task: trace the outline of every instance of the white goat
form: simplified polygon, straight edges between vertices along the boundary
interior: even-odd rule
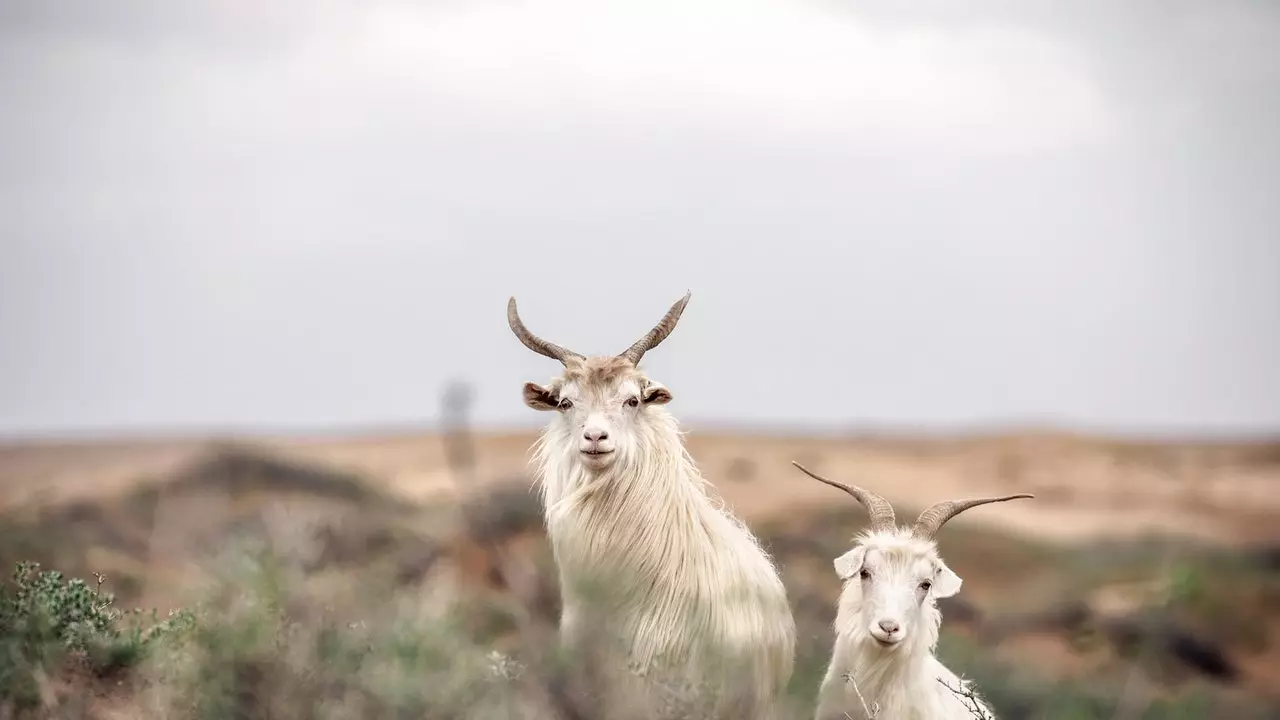
[[[589,686],[597,708],[589,717],[730,718],[745,720],[773,717],[777,698],[792,674],[796,630],[784,587],[774,565],[749,530],[722,507],[685,448],[676,420],[663,408],[673,396],[636,366],[643,354],[663,341],[675,326],[690,296],[686,293],[650,332],[620,355],[585,357],[532,335],[519,320],[514,297],[508,303],[508,321],[514,333],[530,350],[563,362],[565,372],[545,386],[526,382],[523,401],[534,410],[558,412],[535,446],[534,461],[541,484],[545,522],[559,572],[563,606],[560,624],[561,641],[579,678],[578,685]]]
[[[963,581],[940,559],[934,539],[940,527],[959,513],[979,505],[1035,496],[1029,494],[937,503],[924,511],[911,528],[897,526],[893,509],[885,499],[865,489],[828,480],[793,462],[797,468],[819,481],[843,490],[859,501],[870,514],[870,528],[856,537],[854,548],[833,561],[836,572],[844,582],[834,626],[836,635],[832,656],[820,690],[816,720],[860,720],[872,715],[878,720],[968,720],[995,717],[968,684],[945,667],[934,655],[942,618],[935,599],[955,596]]]

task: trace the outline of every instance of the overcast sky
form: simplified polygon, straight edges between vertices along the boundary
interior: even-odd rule
[[[520,403],[520,383],[551,378],[559,365],[525,350],[506,328],[505,301],[514,293],[532,330],[583,353],[621,352],[689,288],[694,295],[679,329],[645,363],[676,394],[672,410],[691,422],[957,427],[1023,421],[1127,431],[1234,433],[1280,430],[1280,3],[1258,0],[986,0],[974,3],[825,0],[275,0],[269,3],[214,0],[7,0],[0,11],[0,436],[75,431],[162,431],[345,428],[434,422],[443,383],[457,377],[476,383],[478,420],[515,427],[547,420]]]

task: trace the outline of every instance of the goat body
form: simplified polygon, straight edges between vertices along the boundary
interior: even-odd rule
[[[963,582],[939,556],[934,538],[940,527],[959,514],[978,506],[1035,496],[1027,494],[938,502],[925,509],[911,527],[899,527],[891,503],[871,491],[824,478],[793,462],[804,474],[853,496],[869,513],[869,527],[855,539],[854,547],[832,563],[843,583],[835,626],[836,637],[832,657],[819,694],[817,720],[845,720],[874,717],[884,720],[960,720],[966,718],[992,719],[991,711],[972,690],[934,657],[942,617],[935,600],[956,595]]]
[[[855,550],[835,562],[845,581],[834,626],[836,636],[832,656],[819,693],[817,720],[841,720],[865,718],[868,709],[875,710],[875,720],[970,720],[994,716],[967,684],[942,664],[934,655],[942,618],[932,594],[925,597],[918,608],[918,614],[903,641],[886,649],[867,629],[880,618],[871,614],[864,597],[864,583],[859,580],[861,565],[841,565],[847,558],[860,564],[869,553],[877,557],[879,578],[868,582],[886,582],[905,578],[914,566],[937,564],[944,573],[951,573],[938,559],[933,542],[912,537],[908,531],[896,530],[864,535]],[[959,589],[959,578],[947,591]]]
[[[638,369],[639,360],[672,332],[690,298],[686,293],[649,332],[619,355],[588,357],[534,335],[520,319],[514,297],[508,301],[508,322],[515,336],[530,350],[563,363],[565,371],[548,385],[524,384],[524,403],[534,410],[557,413],[534,448],[548,534],[559,570],[562,602],[561,646],[570,656],[572,695],[589,694],[587,717],[687,720],[763,720],[772,717],[779,694],[790,679],[794,660],[795,628],[785,589],[774,566],[750,531],[712,498],[709,486],[686,451],[676,423],[664,406],[672,400],[671,392]]]
[[[591,473],[575,460],[576,447],[549,427],[536,446],[548,532],[560,572],[563,607],[561,630],[564,649],[588,657],[603,652],[596,665],[630,669],[595,681],[611,719],[634,711],[639,718],[770,718],[776,699],[792,674],[796,630],[784,587],[773,564],[749,530],[711,498],[709,487],[684,447],[674,419],[661,408],[649,408],[650,421],[637,426],[633,449],[602,473]]]

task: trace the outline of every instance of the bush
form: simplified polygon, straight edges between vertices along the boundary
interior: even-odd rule
[[[521,719],[533,717],[521,662],[490,649],[487,643],[464,631],[468,624],[454,609],[437,614],[423,610],[411,593],[405,594],[371,576],[353,602],[334,602],[288,560],[263,549],[232,548],[217,566],[220,573],[200,592],[199,623],[181,642],[155,654],[145,673],[150,680],[143,703],[146,716],[174,720],[228,718],[322,718]]]
[[[152,623],[145,627],[136,616],[142,612],[125,613],[116,607],[112,593],[102,591],[105,578],[96,574],[94,588],[79,578],[67,580],[58,571],[40,571],[37,563],[21,562],[16,565],[10,585],[0,585],[0,711],[30,708],[40,704],[42,680],[59,673],[68,663],[74,663],[100,678],[139,664],[153,644],[192,626],[193,617],[187,613],[172,613],[162,622],[152,614]]]
[[[554,644],[515,603],[428,583],[402,584],[391,567],[311,573],[303,561],[266,545],[230,543],[223,558],[209,567],[208,583],[191,582],[187,611],[151,621],[117,609],[100,576],[91,584],[21,562],[11,584],[0,587],[0,720],[15,716],[10,710],[37,707],[44,718],[127,717],[142,720],[210,720],[225,718],[289,720],[401,720],[558,720],[599,717],[574,713],[559,682],[564,658],[545,650]],[[1137,665],[1117,660],[1107,677],[1045,678],[1025,663],[997,658],[989,645],[944,627],[939,657],[959,674],[971,678],[1001,720],[1072,720],[1127,715],[1134,720],[1246,720],[1277,716],[1265,701],[1202,682],[1173,692],[1135,685],[1140,692],[1126,692],[1131,678],[1139,678]],[[793,596],[801,640],[782,718],[812,718],[814,697],[829,658],[831,603],[819,593]],[[1169,603],[1197,603],[1216,585],[1204,581],[1198,569],[1174,565],[1170,570]],[[55,686],[85,682],[112,690],[107,701],[81,693],[86,711],[67,702],[54,709],[46,704],[51,677]]]

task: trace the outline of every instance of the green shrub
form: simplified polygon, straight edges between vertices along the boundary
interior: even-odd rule
[[[489,610],[472,606],[439,616],[423,615],[410,598],[372,577],[365,579],[367,592],[350,607],[332,608],[290,563],[268,551],[232,547],[217,567],[221,576],[198,590],[200,623],[178,644],[171,644],[152,658],[145,706],[149,716],[169,720],[212,720],[216,718],[339,719],[343,718],[452,720],[470,718],[500,720],[531,717],[517,681],[522,667],[515,659],[493,651],[488,642],[465,631],[470,624],[456,613]]]
[[[116,607],[112,593],[102,591],[105,578],[95,574],[96,584],[92,588],[81,578],[67,580],[59,571],[40,571],[37,563],[21,562],[16,565],[10,585],[0,585],[0,710],[6,707],[27,708],[40,704],[40,678],[55,675],[69,663],[79,663],[93,674],[101,677],[138,664],[152,645],[160,640],[177,634],[193,625],[192,615],[183,612],[173,613],[162,622],[152,614],[152,622],[144,627],[138,612],[126,613]]]

